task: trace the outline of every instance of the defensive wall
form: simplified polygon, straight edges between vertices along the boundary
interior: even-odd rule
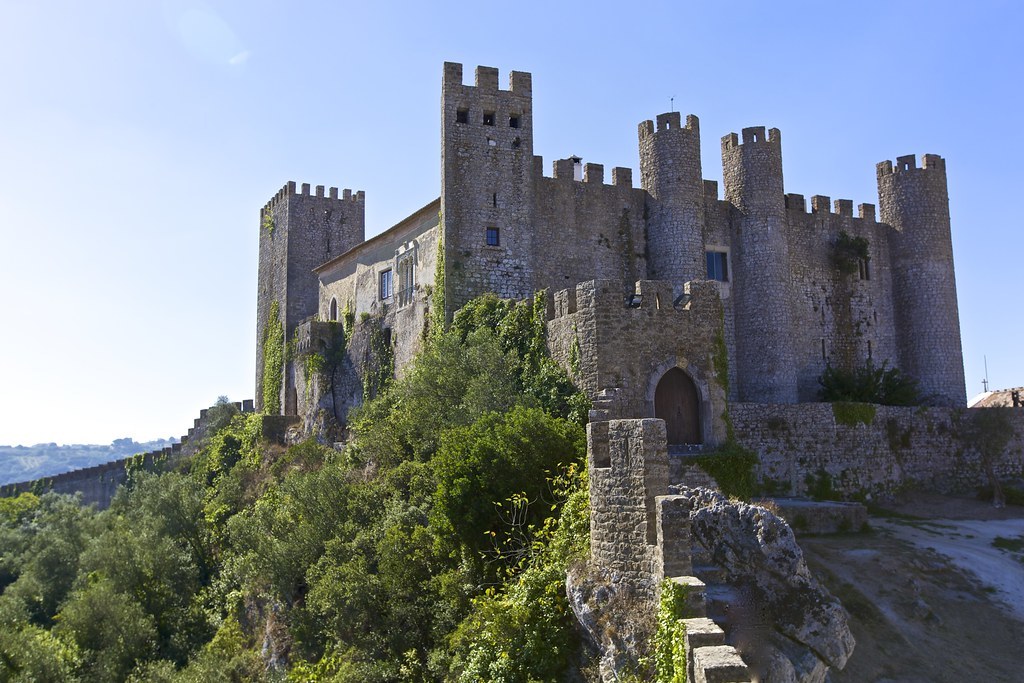
[[[1024,410],[1011,408],[900,407],[865,404],[812,403],[795,405],[731,403],[728,410],[736,440],[759,456],[758,476],[765,488],[781,495],[806,495],[814,490],[831,489],[838,498],[889,498],[908,490],[923,490],[941,493],[972,493],[990,484],[990,473],[1002,480],[1024,478]],[[986,441],[992,429],[1007,430],[1007,444],[997,452],[986,452]]]
[[[181,436],[179,442],[159,450],[136,455],[91,467],[78,469],[37,480],[0,485],[0,497],[13,497],[29,491],[38,495],[49,492],[72,495],[81,494],[83,505],[94,505],[100,509],[107,509],[119,486],[126,481],[129,470],[135,468],[147,471],[168,470],[194,453],[196,445],[200,443],[207,430],[209,423],[208,409],[203,409],[185,435]],[[250,413],[254,411],[254,402],[250,399],[232,404],[239,412]],[[267,429],[280,431],[280,427],[268,423]]]

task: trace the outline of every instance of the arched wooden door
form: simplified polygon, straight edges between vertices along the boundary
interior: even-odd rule
[[[702,444],[699,411],[699,399],[695,384],[685,372],[678,368],[672,368],[660,379],[655,391],[655,416],[666,422],[668,444]]]

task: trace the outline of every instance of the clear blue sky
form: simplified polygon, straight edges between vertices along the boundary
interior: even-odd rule
[[[107,442],[123,436],[145,439],[182,434],[199,410],[223,393],[237,400],[253,396],[258,208],[288,180],[366,190],[368,235],[382,230],[439,194],[439,94],[443,60],[491,66],[534,73],[535,151],[549,160],[577,153],[587,161],[637,168],[636,124],[670,108],[701,117],[704,177],[721,179],[719,138],[744,126],[765,125],[782,129],[786,191],[876,203],[875,162],[905,154],[939,153],[947,159],[968,393],[980,392],[985,354],[994,387],[1024,384],[1019,272],[1024,231],[1016,200],[1024,190],[1024,128],[1021,124],[1024,5],[1014,2],[711,3],[535,2],[438,3],[140,0],[0,0],[0,444]]]

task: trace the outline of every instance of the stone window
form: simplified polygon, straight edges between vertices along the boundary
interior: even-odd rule
[[[491,111],[492,112],[484,112],[483,117],[483,125],[490,126],[494,126],[496,117],[495,112]]]
[[[393,293],[393,272],[390,268],[381,272],[379,276],[379,296],[380,300],[386,300],[391,298]]]
[[[332,298],[330,303],[329,316],[329,320],[333,322],[337,321],[338,317],[337,302],[336,298]]]
[[[469,113],[468,109],[461,108],[457,110],[456,119],[456,123],[468,123],[469,119]]]
[[[487,246],[500,246],[500,232],[498,227],[488,227],[486,230],[486,242]]]
[[[520,127],[520,118],[518,114],[511,114],[509,117],[509,127],[517,129]]]
[[[718,251],[706,251],[707,277],[709,279],[728,283],[729,279],[727,253]]]

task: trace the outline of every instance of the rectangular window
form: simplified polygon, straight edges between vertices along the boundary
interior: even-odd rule
[[[509,118],[509,127],[511,128],[518,129],[520,126],[520,118],[517,114],[512,114]]]
[[[381,301],[391,298],[393,293],[393,274],[391,269],[382,271],[379,276],[379,292]]]
[[[468,123],[469,117],[469,113],[468,109],[459,108],[457,112],[456,122],[464,124],[464,123]]]
[[[499,228],[495,227],[488,227],[486,230],[486,244],[489,246],[500,246],[500,235]]]
[[[706,251],[707,275],[707,279],[717,280],[723,282],[729,282],[728,270],[727,253],[714,251]]]
[[[484,112],[483,117],[483,125],[490,126],[495,126],[495,112]]]

